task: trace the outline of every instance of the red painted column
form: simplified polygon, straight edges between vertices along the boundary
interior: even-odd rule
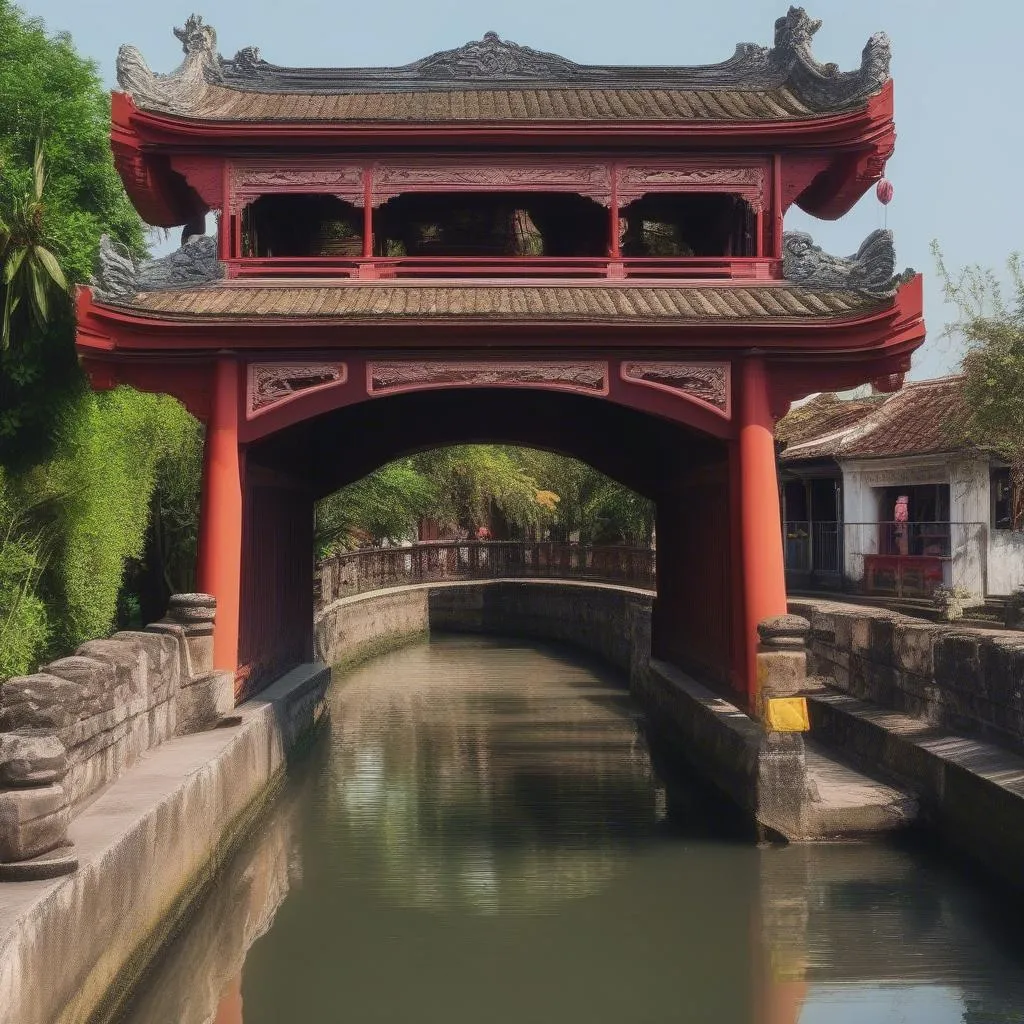
[[[217,601],[214,635],[214,668],[235,672],[238,659],[240,584],[242,536],[242,493],[238,442],[239,366],[232,356],[221,356],[215,365],[210,410],[206,430],[198,560],[198,587],[201,592],[213,595]]]
[[[749,355],[741,364],[740,429],[739,447],[740,465],[740,505],[743,585],[744,631],[747,652],[746,665],[748,699],[752,708],[756,699],[756,681],[757,623],[765,618],[785,614],[787,610],[781,524],[768,374],[763,358]]]

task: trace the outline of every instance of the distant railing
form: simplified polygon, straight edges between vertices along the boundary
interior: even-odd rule
[[[816,577],[819,585],[888,595],[926,597],[937,587],[963,582],[976,590],[983,585],[988,534],[986,524],[942,521],[918,522],[830,522],[786,521],[784,525],[785,571],[800,577]]]
[[[228,261],[229,275],[236,278],[297,277],[344,278],[364,280],[393,280],[415,278],[510,278],[646,280],[669,279],[770,281],[781,278],[781,260],[762,257],[636,258],[586,257],[450,257],[435,256],[389,257],[312,256],[308,257],[244,257]]]
[[[420,583],[503,578],[574,579],[616,583],[646,589],[655,589],[655,551],[648,548],[570,544],[539,541],[457,541],[424,543],[411,546],[363,549],[330,557],[318,564],[316,578],[316,602],[321,607],[341,598],[384,588]]]

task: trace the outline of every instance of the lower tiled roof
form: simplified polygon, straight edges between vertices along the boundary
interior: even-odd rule
[[[813,291],[791,286],[587,286],[518,284],[429,285],[277,283],[270,285],[230,282],[212,286],[145,292],[116,303],[164,318],[284,318],[362,320],[395,319],[562,321],[689,321],[847,318],[885,307],[891,303],[848,291]]]
[[[776,431],[778,439],[788,443],[780,457],[782,462],[791,463],[824,458],[843,459],[876,458],[936,454],[967,450],[971,447],[964,430],[968,412],[963,395],[963,376],[956,376],[908,384],[879,403],[860,400],[848,403],[839,401],[833,396],[822,396],[814,401],[831,398],[838,405],[851,405],[850,416],[822,416],[819,428],[809,433],[798,427],[794,432],[788,416],[781,420]]]

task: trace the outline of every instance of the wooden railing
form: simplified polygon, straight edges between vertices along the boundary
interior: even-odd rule
[[[781,279],[781,260],[760,257],[657,258],[557,257],[340,257],[292,257],[238,258],[228,262],[229,276],[237,278],[269,278],[288,277],[378,280],[471,278],[658,280],[663,279],[767,281]]]
[[[586,580],[616,583],[646,589],[655,589],[655,553],[653,549],[617,546],[596,546],[536,541],[459,541],[426,543],[411,546],[364,549],[330,557],[318,564],[316,578],[316,602],[320,608],[340,598],[375,590],[411,584],[465,580],[536,578]]]

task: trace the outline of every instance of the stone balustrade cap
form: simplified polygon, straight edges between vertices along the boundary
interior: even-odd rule
[[[174,594],[169,598],[167,617],[182,624],[209,623],[215,619],[216,607],[216,599],[212,595],[197,593]]]
[[[808,620],[800,616],[786,614],[768,618],[761,621],[757,627],[759,638],[763,646],[779,648],[796,648],[803,647],[810,632],[811,626]]]

